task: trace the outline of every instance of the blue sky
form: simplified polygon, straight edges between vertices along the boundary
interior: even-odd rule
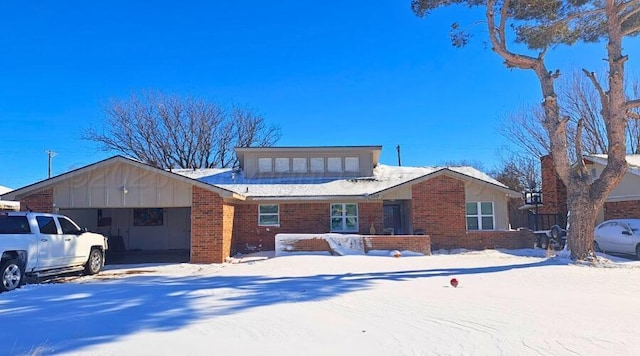
[[[397,164],[395,145],[401,145],[402,165],[424,166],[464,160],[480,162],[488,170],[497,165],[500,152],[510,143],[496,132],[501,120],[511,112],[541,99],[534,74],[505,68],[498,56],[484,47],[485,34],[482,28],[468,48],[453,49],[447,37],[450,23],[457,20],[467,23],[477,20],[464,8],[441,9],[423,20],[411,13],[409,0],[364,0],[311,2],[303,0],[263,1],[164,1],[144,2],[120,1],[3,1],[0,9],[0,185],[16,188],[47,178],[47,149],[57,153],[52,162],[53,176],[113,155],[80,138],[83,128],[99,125],[104,116],[102,108],[109,99],[126,97],[133,92],[150,89],[205,98],[219,103],[247,105],[263,114],[268,122],[282,126],[281,146],[354,145],[383,145],[382,164]],[[586,67],[592,70],[602,69],[603,46],[581,46],[577,48],[560,48],[549,55],[550,68]],[[640,50],[636,40],[627,44],[629,72],[634,70]]]

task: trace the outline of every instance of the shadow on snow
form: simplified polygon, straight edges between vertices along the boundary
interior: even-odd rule
[[[376,280],[403,281],[425,278],[491,273],[565,263],[550,259],[530,263],[471,268],[449,268],[384,272],[331,274],[292,277],[250,276],[223,276],[173,277],[137,275],[115,280],[45,285],[30,285],[12,292],[0,294],[0,319],[6,330],[0,334],[0,342],[5,352],[12,355],[61,353],[74,351],[88,346],[112,342],[131,334],[144,331],[171,331],[205,319],[226,315],[261,306],[322,300],[355,291],[369,289]],[[208,306],[198,305],[200,301]]]

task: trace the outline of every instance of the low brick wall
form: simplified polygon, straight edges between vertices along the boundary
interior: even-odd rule
[[[369,250],[397,250],[401,251],[405,250],[422,253],[425,255],[431,255],[431,241],[430,236],[426,235],[363,235],[365,249],[367,253]]]
[[[431,246],[432,250],[445,249],[457,249],[461,248],[473,250],[496,249],[510,249],[533,248],[536,238],[532,231],[528,230],[518,230],[516,231],[467,231],[465,235],[452,237],[431,236]]]
[[[291,247],[289,251],[302,252],[321,252],[325,251],[328,252],[332,252],[329,243],[325,239],[319,238],[313,238],[311,239],[304,239],[291,241],[288,246]]]
[[[362,239],[362,245],[365,253],[374,250],[388,250],[411,251],[420,253],[427,255],[431,255],[431,243],[429,235],[361,235]],[[285,252],[325,252],[332,253],[331,245],[322,237],[322,234],[316,235],[319,237],[308,237],[304,238],[302,233],[300,239],[294,237],[289,239],[283,240],[279,243],[275,243]],[[351,235],[357,238],[358,235]]]

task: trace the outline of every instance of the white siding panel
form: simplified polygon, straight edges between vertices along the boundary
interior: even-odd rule
[[[161,174],[126,164],[118,163],[78,175],[72,177],[54,186],[54,201],[59,208],[97,208],[148,207],[189,207],[191,203],[191,185]]]

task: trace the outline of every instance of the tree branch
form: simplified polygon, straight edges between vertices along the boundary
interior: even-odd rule
[[[640,11],[640,6],[635,5],[637,6],[636,7],[620,17],[620,23],[622,23],[626,21],[633,16],[639,13]],[[633,3],[636,3],[636,1],[630,1],[632,2],[621,3],[618,5],[617,10],[618,13],[621,13],[622,11]],[[635,27],[636,29],[637,31],[637,27]]]
[[[583,158],[582,136],[584,125],[584,120],[579,118],[577,125],[575,139],[574,138],[575,144],[575,148],[577,159],[576,168],[581,176],[589,173],[584,162]]]
[[[596,89],[600,97],[601,103],[603,108],[603,112],[609,111],[608,110],[608,104],[609,98],[607,94],[602,87],[595,76],[595,73],[587,71],[586,69],[582,69],[583,73],[588,77]],[[603,115],[606,121],[606,115]]]
[[[628,110],[629,110],[640,107],[640,99],[633,99],[635,100],[630,100],[625,103],[625,109]]]

